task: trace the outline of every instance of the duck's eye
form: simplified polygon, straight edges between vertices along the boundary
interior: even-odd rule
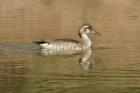
[[[88,27],[92,30],[94,28],[90,27]]]

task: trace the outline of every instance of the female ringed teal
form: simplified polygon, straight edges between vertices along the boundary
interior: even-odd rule
[[[91,25],[85,24],[87,25],[83,25],[80,29],[79,32],[79,36],[81,37],[83,42],[80,42],[76,40],[70,39],[56,39],[48,42],[43,40],[39,41],[34,41],[34,43],[35,43],[41,47],[43,49],[50,51],[58,51],[56,52],[61,51],[80,51],[84,50],[88,48],[91,48],[92,44],[93,44],[88,36],[88,33],[92,33],[98,35],[100,35],[100,33],[96,31],[95,30]]]

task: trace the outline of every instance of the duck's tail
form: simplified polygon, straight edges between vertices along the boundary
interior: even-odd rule
[[[34,41],[32,42],[38,45],[42,45],[40,44],[48,43],[42,39],[43,40],[38,41]]]

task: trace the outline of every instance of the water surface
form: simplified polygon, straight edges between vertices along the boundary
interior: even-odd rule
[[[14,1],[6,0],[0,0],[0,93],[105,93],[140,93],[140,57],[139,59],[140,51],[140,36],[139,38],[140,30],[140,4],[139,0],[21,0],[12,0]],[[86,67],[88,65],[79,63],[79,58],[81,58],[81,55],[60,56],[55,55],[49,56],[45,56],[40,53],[40,48],[31,42],[37,40],[43,39],[47,40],[59,38],[65,38],[69,37],[77,40],[81,40],[80,39],[77,34],[80,26],[85,23],[89,23],[94,26],[96,30],[102,34],[101,36],[96,36],[90,35],[91,40],[99,47],[94,50],[93,49],[89,59],[93,61],[90,67]]]

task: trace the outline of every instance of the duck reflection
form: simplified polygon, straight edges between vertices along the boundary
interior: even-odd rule
[[[89,59],[92,52],[91,48],[89,48],[85,49],[85,50],[80,52],[79,50],[79,52],[75,51],[77,52],[73,51],[58,51],[60,52],[54,51],[56,52],[52,51],[49,51],[45,49],[43,49],[41,50],[41,54],[45,56],[53,55],[57,55],[68,56],[69,57],[70,56],[79,55],[80,56],[79,60],[79,64],[81,65],[83,69],[87,71],[87,70],[91,69],[94,63],[94,60],[93,59]]]
[[[54,55],[58,55],[67,56],[74,55],[81,54],[81,51],[74,51],[70,50],[62,51],[57,51],[53,50],[41,49],[41,54],[45,56]]]
[[[83,68],[83,69],[87,71],[87,70],[91,69],[94,63],[94,60],[89,58],[91,57],[90,56],[92,52],[93,51],[89,48],[90,49],[87,49],[84,51],[83,52],[81,55],[81,58],[79,59],[79,63]]]

